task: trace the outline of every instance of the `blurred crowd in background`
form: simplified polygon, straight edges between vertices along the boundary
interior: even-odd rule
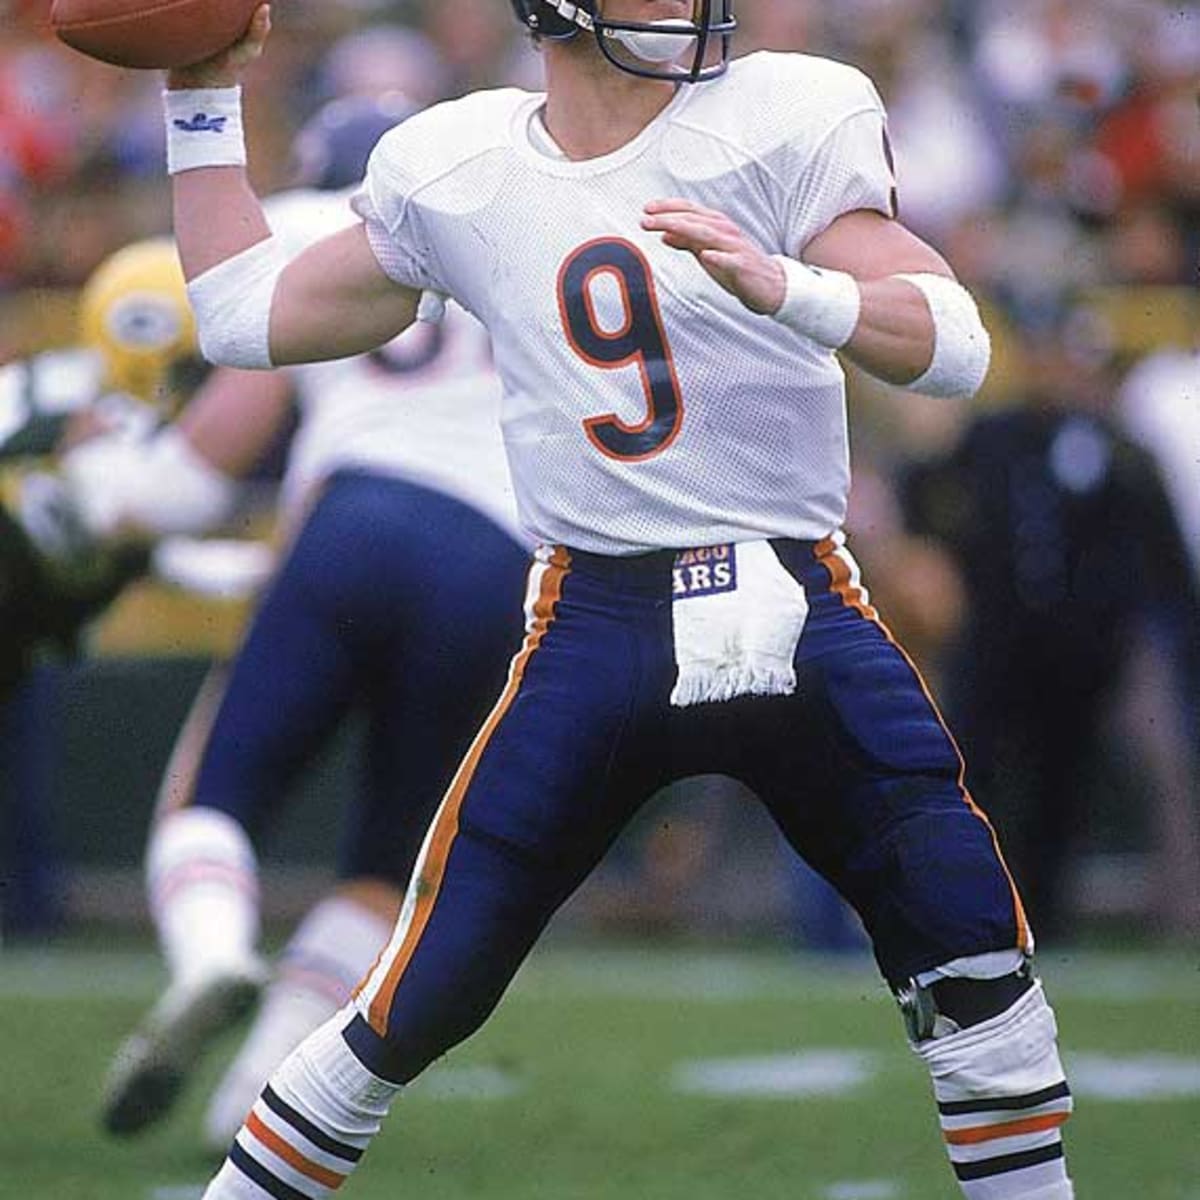
[[[883,608],[934,682],[965,742],[977,789],[1009,839],[1018,873],[1051,932],[1070,930],[1072,846],[1088,835],[1093,800],[1110,792],[1109,808],[1137,807],[1117,832],[1149,851],[1141,903],[1159,931],[1200,937],[1200,849],[1196,752],[1200,733],[1200,309],[1196,286],[1200,241],[1200,4],[1133,0],[738,0],[739,48],[803,49],[856,63],[875,80],[890,114],[903,220],[940,248],[987,308],[997,337],[994,373],[976,405],[958,408],[851,379],[856,482],[850,530]],[[63,48],[46,32],[44,0],[0,1],[0,363],[72,341],[74,291],[109,253],[127,242],[170,229],[157,75],[103,67]],[[267,57],[252,69],[247,102],[254,184],[263,194],[289,184],[294,132],[329,98],[399,87],[422,103],[493,85],[539,86],[539,57],[519,30],[506,0],[281,0]],[[666,848],[649,831],[641,858],[661,884],[643,896],[666,924],[688,877],[714,870],[713,832],[729,817],[700,808],[700,819],[681,818]]]
[[[1197,166],[1196,78],[1200,54],[1200,7],[1149,0],[742,0],[740,47],[801,48],[855,62],[875,78],[891,112],[906,221],[944,246],[962,274],[1007,304],[1026,308],[1044,297],[1048,285],[1112,283],[1174,285],[1193,282],[1200,184]],[[166,227],[157,75],[120,71],[67,52],[46,35],[44,0],[7,0],[0,54],[0,288],[76,285],[113,246]],[[278,6],[270,54],[254,75],[251,113],[257,186],[269,190],[287,182],[290,136],[321,102],[337,94],[400,86],[422,101],[512,82],[536,86],[538,67],[503,0],[353,0],[335,5],[292,0]]]

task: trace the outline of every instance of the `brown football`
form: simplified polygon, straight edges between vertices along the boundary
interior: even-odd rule
[[[128,68],[168,68],[192,65],[223,50],[241,38],[261,0],[54,0],[49,20],[58,38],[73,49],[104,62]]]

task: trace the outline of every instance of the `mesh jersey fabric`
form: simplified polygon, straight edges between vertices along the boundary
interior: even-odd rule
[[[355,202],[383,269],[400,283],[448,293],[481,318],[491,333],[503,386],[502,423],[523,525],[538,538],[608,555],[780,535],[815,541],[844,519],[849,472],[843,371],[833,353],[745,308],[708,277],[691,255],[671,250],[639,227],[643,204],[656,197],[681,196],[726,212],[769,253],[797,253],[842,213],[865,208],[892,215],[894,182],[885,145],[885,114],[873,85],[853,67],[809,56],[760,52],[740,60],[718,81],[683,89],[634,141],[603,157],[580,162],[549,158],[530,145],[528,127],[545,97],[512,89],[483,92],[427,110],[387,134],[377,147]],[[661,424],[661,435],[645,454],[645,438]],[[617,451],[599,445],[599,433],[615,440]]]
[[[387,345],[365,356],[288,368],[302,418],[290,450],[283,488],[284,512],[293,520],[302,515],[314,487],[340,467],[367,469],[432,488],[470,505],[517,537],[516,507],[499,424],[500,390],[486,330],[461,308],[450,304],[440,324],[417,323]],[[350,193],[299,189],[269,197],[264,207],[272,231],[290,257],[313,242],[359,220],[349,204]]]

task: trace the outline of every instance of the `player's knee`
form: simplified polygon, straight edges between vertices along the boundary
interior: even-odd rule
[[[897,996],[910,1039],[915,1045],[977,1026],[998,1017],[1012,1007],[1036,982],[1031,966],[1026,962],[1019,970],[994,978],[944,977],[922,984],[913,981],[898,991]]]
[[[901,998],[914,1048],[931,1072],[941,1125],[951,1162],[960,1180],[977,1180],[1020,1173],[1020,1185],[1054,1196],[1070,1196],[1060,1130],[1072,1111],[1072,1099],[1058,1053],[1056,1020],[1039,982],[1026,971],[995,979],[944,979],[928,987],[912,986]]]
[[[913,949],[941,951],[946,960],[1004,945],[1018,943],[1018,915],[1013,890],[987,823],[957,799],[954,803],[915,812],[898,823],[891,833],[888,893],[877,923],[878,935],[887,945],[891,937]]]

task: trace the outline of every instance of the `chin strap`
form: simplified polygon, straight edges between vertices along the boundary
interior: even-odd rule
[[[579,5],[568,0],[544,0],[548,7],[552,8],[560,18],[588,32],[594,32],[595,26],[594,17]]]

